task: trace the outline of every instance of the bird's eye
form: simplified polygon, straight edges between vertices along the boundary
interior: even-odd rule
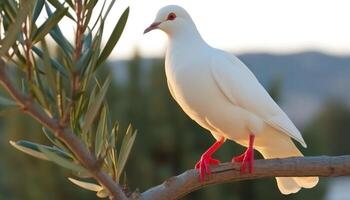
[[[176,14],[174,13],[170,13],[167,18],[167,20],[174,20],[176,18]]]

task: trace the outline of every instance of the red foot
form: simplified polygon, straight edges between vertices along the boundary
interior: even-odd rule
[[[242,163],[241,166],[241,173],[245,173],[246,171],[247,165],[249,169],[249,173],[253,173],[254,165],[254,148],[253,150],[254,135],[250,135],[249,140],[249,146],[245,152],[245,153],[242,154],[238,156],[233,158],[232,161],[233,162],[237,162]]]
[[[204,181],[205,176],[206,174],[209,175],[211,174],[210,165],[217,165],[221,162],[219,160],[215,159],[212,158],[212,154],[216,152],[223,143],[224,141],[224,139],[220,139],[222,140],[216,142],[202,155],[200,160],[199,160],[195,166],[195,168],[199,170],[200,176],[200,181]]]
[[[195,168],[199,170],[200,176],[200,180],[203,182],[206,174],[209,175],[211,174],[210,165],[217,165],[221,162],[219,160],[215,159],[214,159],[210,156],[206,156],[204,153],[201,157],[200,161],[199,161],[196,163]]]
[[[233,158],[232,161],[233,162],[239,162],[240,163],[241,161],[242,163],[246,154],[247,150],[242,154]]]

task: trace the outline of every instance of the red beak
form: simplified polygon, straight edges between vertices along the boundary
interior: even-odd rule
[[[158,26],[162,23],[160,22],[155,22],[153,23],[149,26],[149,27],[144,30],[144,34],[145,34],[153,30],[158,28]]]

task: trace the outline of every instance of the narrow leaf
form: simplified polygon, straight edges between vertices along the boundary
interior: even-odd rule
[[[109,191],[103,188],[104,189],[100,189],[102,190],[98,191],[96,195],[98,196],[96,197],[102,198],[106,198],[111,194],[108,192]]]
[[[129,12],[129,6],[123,13],[115,27],[104,48],[97,62],[97,64],[95,70],[103,63],[105,62],[105,61],[108,57],[117,43],[121,36],[126,24],[128,18]]]
[[[4,97],[0,96],[0,104],[4,106],[13,106],[17,105],[15,102],[11,100]]]
[[[61,48],[67,57],[71,57],[73,51],[73,47],[72,46],[64,36],[58,24],[55,26],[54,26],[50,32],[50,35]],[[45,8],[46,12],[49,17],[53,15],[53,14],[48,4],[46,2],[45,4]]]
[[[74,5],[72,1],[71,0],[67,0],[64,2],[67,2],[70,7],[73,8],[74,8]]]
[[[56,147],[51,147],[44,145],[39,144],[23,140],[21,140],[16,142],[10,141],[10,144],[17,149],[25,153],[38,158],[46,160],[49,160],[48,156],[41,152],[42,149],[46,149],[45,150],[52,153],[53,154],[62,158],[70,158],[70,156],[65,152],[61,150]]]
[[[53,67],[54,68],[58,71],[66,78],[68,77],[68,76],[64,68],[64,66],[63,66],[56,60],[52,58],[50,58],[50,61]],[[36,55],[37,54],[40,58],[44,59],[44,55],[43,51],[39,48],[35,46],[32,47],[33,53],[34,51]]]
[[[48,0],[51,4],[52,5],[57,9],[64,9],[64,6],[57,0]],[[65,15],[74,21],[75,21],[74,17],[68,12],[66,13],[65,14]]]
[[[78,186],[84,189],[92,191],[97,192],[103,189],[103,187],[99,185],[92,183],[82,181],[74,179],[69,177],[68,179],[73,183]]]
[[[62,167],[69,169],[73,171],[80,172],[86,172],[87,170],[83,167],[77,164],[62,157],[61,157],[54,153],[44,148],[40,147],[39,146],[40,151],[45,154],[46,157],[51,161],[61,166]]]
[[[108,87],[111,81],[110,77],[107,79],[97,95],[93,100],[92,102],[89,102],[89,107],[86,114],[84,122],[83,129],[82,127],[83,134],[86,134],[92,125],[96,117],[105,97]]]
[[[85,85],[87,84],[92,76],[92,74],[95,68],[96,68],[96,64],[99,58],[100,53],[100,49],[102,41],[103,31],[104,27],[104,23],[102,21],[101,24],[92,42],[92,44],[91,48],[94,49],[93,55],[91,56],[91,60],[89,66],[85,69],[80,72],[83,73],[87,72],[86,74]],[[83,74],[80,75],[83,76]],[[101,18],[100,19],[101,21]]]
[[[48,104],[45,97],[43,93],[38,87],[37,85],[31,84],[30,86],[31,90],[41,106],[47,109],[48,109]]]
[[[78,61],[76,65],[77,69],[79,69],[81,74],[85,74],[84,73],[88,67],[89,63],[90,59],[91,60],[94,50],[95,49],[89,48],[82,54],[82,55]]]
[[[20,4],[20,7],[14,23],[11,24],[5,34],[5,36],[3,40],[1,40],[0,55],[0,57],[7,53],[10,48],[15,42],[21,30],[22,26],[22,24],[25,20],[28,14],[31,10],[32,6],[34,2],[33,0],[28,0],[28,2]]]
[[[50,142],[58,147],[64,151],[66,155],[67,156],[73,159],[73,157],[69,152],[68,154],[69,150],[66,147],[66,146],[61,143],[49,130],[44,127],[42,127],[43,132],[46,137],[47,137]]]
[[[103,21],[105,21],[107,17],[109,14],[109,13],[114,5],[116,0],[111,0],[111,2],[110,2],[108,7],[105,13],[104,14]]]
[[[63,8],[61,9],[57,9],[53,15],[48,18],[37,30],[33,35],[32,39],[33,43],[35,43],[39,41],[44,37],[50,32],[52,28],[54,28],[67,12],[68,10],[68,8]]]
[[[5,17],[8,17],[8,21],[13,22],[17,19],[15,19],[16,15],[16,10],[17,6],[15,6],[11,5],[10,1],[5,1],[1,2],[3,3],[3,10],[5,14],[4,18],[5,20]]]
[[[35,6],[33,14],[33,22],[35,22],[39,16],[41,12],[44,5],[44,0],[37,0],[35,4]]]
[[[92,13],[98,1],[99,0],[90,0],[86,6],[87,13],[85,17],[84,27],[84,31],[85,30],[89,23],[92,15]]]
[[[43,58],[44,69],[46,80],[48,83],[50,88],[54,95],[57,95],[56,87],[55,74],[52,69],[52,66],[50,60],[51,59],[50,56],[49,49],[45,40],[46,39],[43,39],[41,45],[42,43],[42,48],[44,53]]]
[[[124,137],[127,137],[123,139],[122,146],[120,151],[117,165],[118,173],[116,179],[118,182],[123,171],[127,161],[133,145],[137,134],[136,130],[132,135],[131,131],[132,132],[131,126],[129,126],[127,133]],[[128,133],[129,132],[131,133]]]
[[[12,141],[8,142],[15,148],[18,150],[23,152],[34,157],[45,160],[50,160],[45,156],[46,155],[37,150],[33,150],[32,148],[27,147],[27,145],[20,144],[21,141],[17,142]]]
[[[87,49],[91,48],[92,40],[92,32],[93,31],[89,30],[88,29],[87,34],[84,35],[83,42],[83,50],[87,50]]]
[[[106,106],[103,106],[101,112],[99,121],[96,133],[95,142],[95,154],[98,158],[100,156],[103,150],[103,145],[104,139],[107,133],[107,110]]]

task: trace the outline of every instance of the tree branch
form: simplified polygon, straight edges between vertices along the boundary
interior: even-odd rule
[[[11,82],[8,78],[9,77],[6,71],[6,66],[3,60],[0,58],[0,83],[4,88],[12,97],[18,104],[18,105],[22,107],[24,112],[30,115],[34,118],[40,123],[47,128],[53,131],[57,137],[67,145],[67,146],[73,153],[78,160],[91,174],[96,180],[110,192],[112,196],[111,199],[127,200],[127,198],[119,185],[113,181],[111,177],[101,170],[95,157],[88,150],[76,135],[72,131],[71,129],[61,126],[59,122],[54,119],[50,118],[31,98],[25,96],[14,87]]]
[[[199,181],[199,175],[196,169],[189,170],[177,176],[168,179],[162,184],[154,187],[140,194],[140,199],[145,200],[174,200],[179,199],[189,193],[207,186],[221,183],[232,182],[255,179],[274,177],[301,177],[312,176],[329,177],[350,175],[350,155],[344,156],[336,156],[332,157],[328,156],[308,157],[299,157],[280,159],[260,160],[256,160],[254,164],[254,173],[250,174],[240,174],[240,164],[225,163],[212,168],[212,174],[206,181],[202,182]]]

